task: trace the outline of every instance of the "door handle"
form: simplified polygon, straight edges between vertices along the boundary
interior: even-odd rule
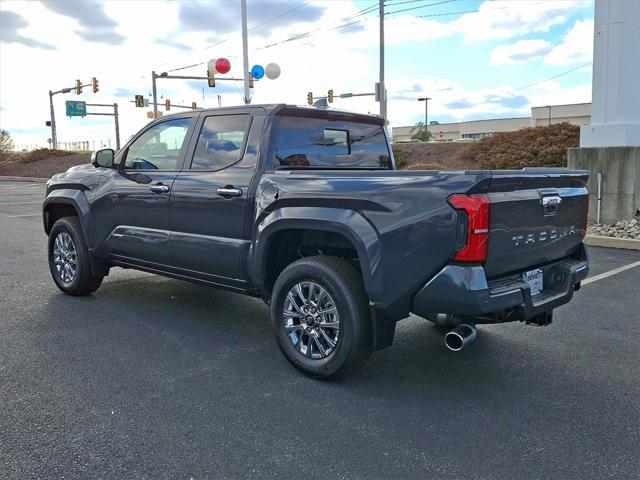
[[[167,193],[170,191],[170,187],[166,185],[160,184],[155,184],[157,185],[153,185],[149,188],[151,192],[156,193]]]
[[[226,187],[217,189],[217,194],[220,196],[227,198],[236,197],[240,197],[242,194],[242,190],[240,189],[229,186]]]

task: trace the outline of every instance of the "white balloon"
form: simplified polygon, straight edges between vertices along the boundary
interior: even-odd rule
[[[270,63],[266,66],[265,70],[265,74],[268,78],[273,80],[278,78],[281,74],[281,70],[278,64],[274,63]]]
[[[212,59],[208,61],[207,66],[207,70],[210,76],[215,76],[213,75],[217,73],[215,66],[216,59]]]

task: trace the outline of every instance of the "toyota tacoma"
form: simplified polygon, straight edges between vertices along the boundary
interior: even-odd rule
[[[262,298],[270,307],[273,332],[280,350],[294,366],[313,377],[328,377],[360,366],[373,351],[391,346],[397,322],[413,313],[446,328],[445,343],[456,351],[475,338],[477,324],[518,321],[537,326],[551,323],[553,309],[570,301],[589,271],[584,240],[588,210],[587,172],[560,168],[480,171],[397,171],[382,117],[317,108],[282,105],[260,105],[204,110],[168,116],[149,123],[118,152],[106,148],[93,153],[91,164],[74,167],[48,181],[43,208],[44,229],[48,236],[48,261],[56,286],[69,295],[86,295],[96,290],[112,267],[131,268]]]

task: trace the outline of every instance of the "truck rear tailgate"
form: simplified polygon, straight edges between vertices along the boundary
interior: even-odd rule
[[[525,169],[521,171],[493,171],[487,192],[490,202],[490,231],[485,270],[489,279],[515,272],[522,272],[571,255],[579,250],[585,234],[588,208],[588,193],[586,188],[587,172],[564,169]]]

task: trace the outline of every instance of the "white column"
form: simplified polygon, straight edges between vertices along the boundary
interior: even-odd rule
[[[591,124],[581,127],[580,147],[640,146],[640,0],[595,0],[594,48],[592,92],[592,111]]]

